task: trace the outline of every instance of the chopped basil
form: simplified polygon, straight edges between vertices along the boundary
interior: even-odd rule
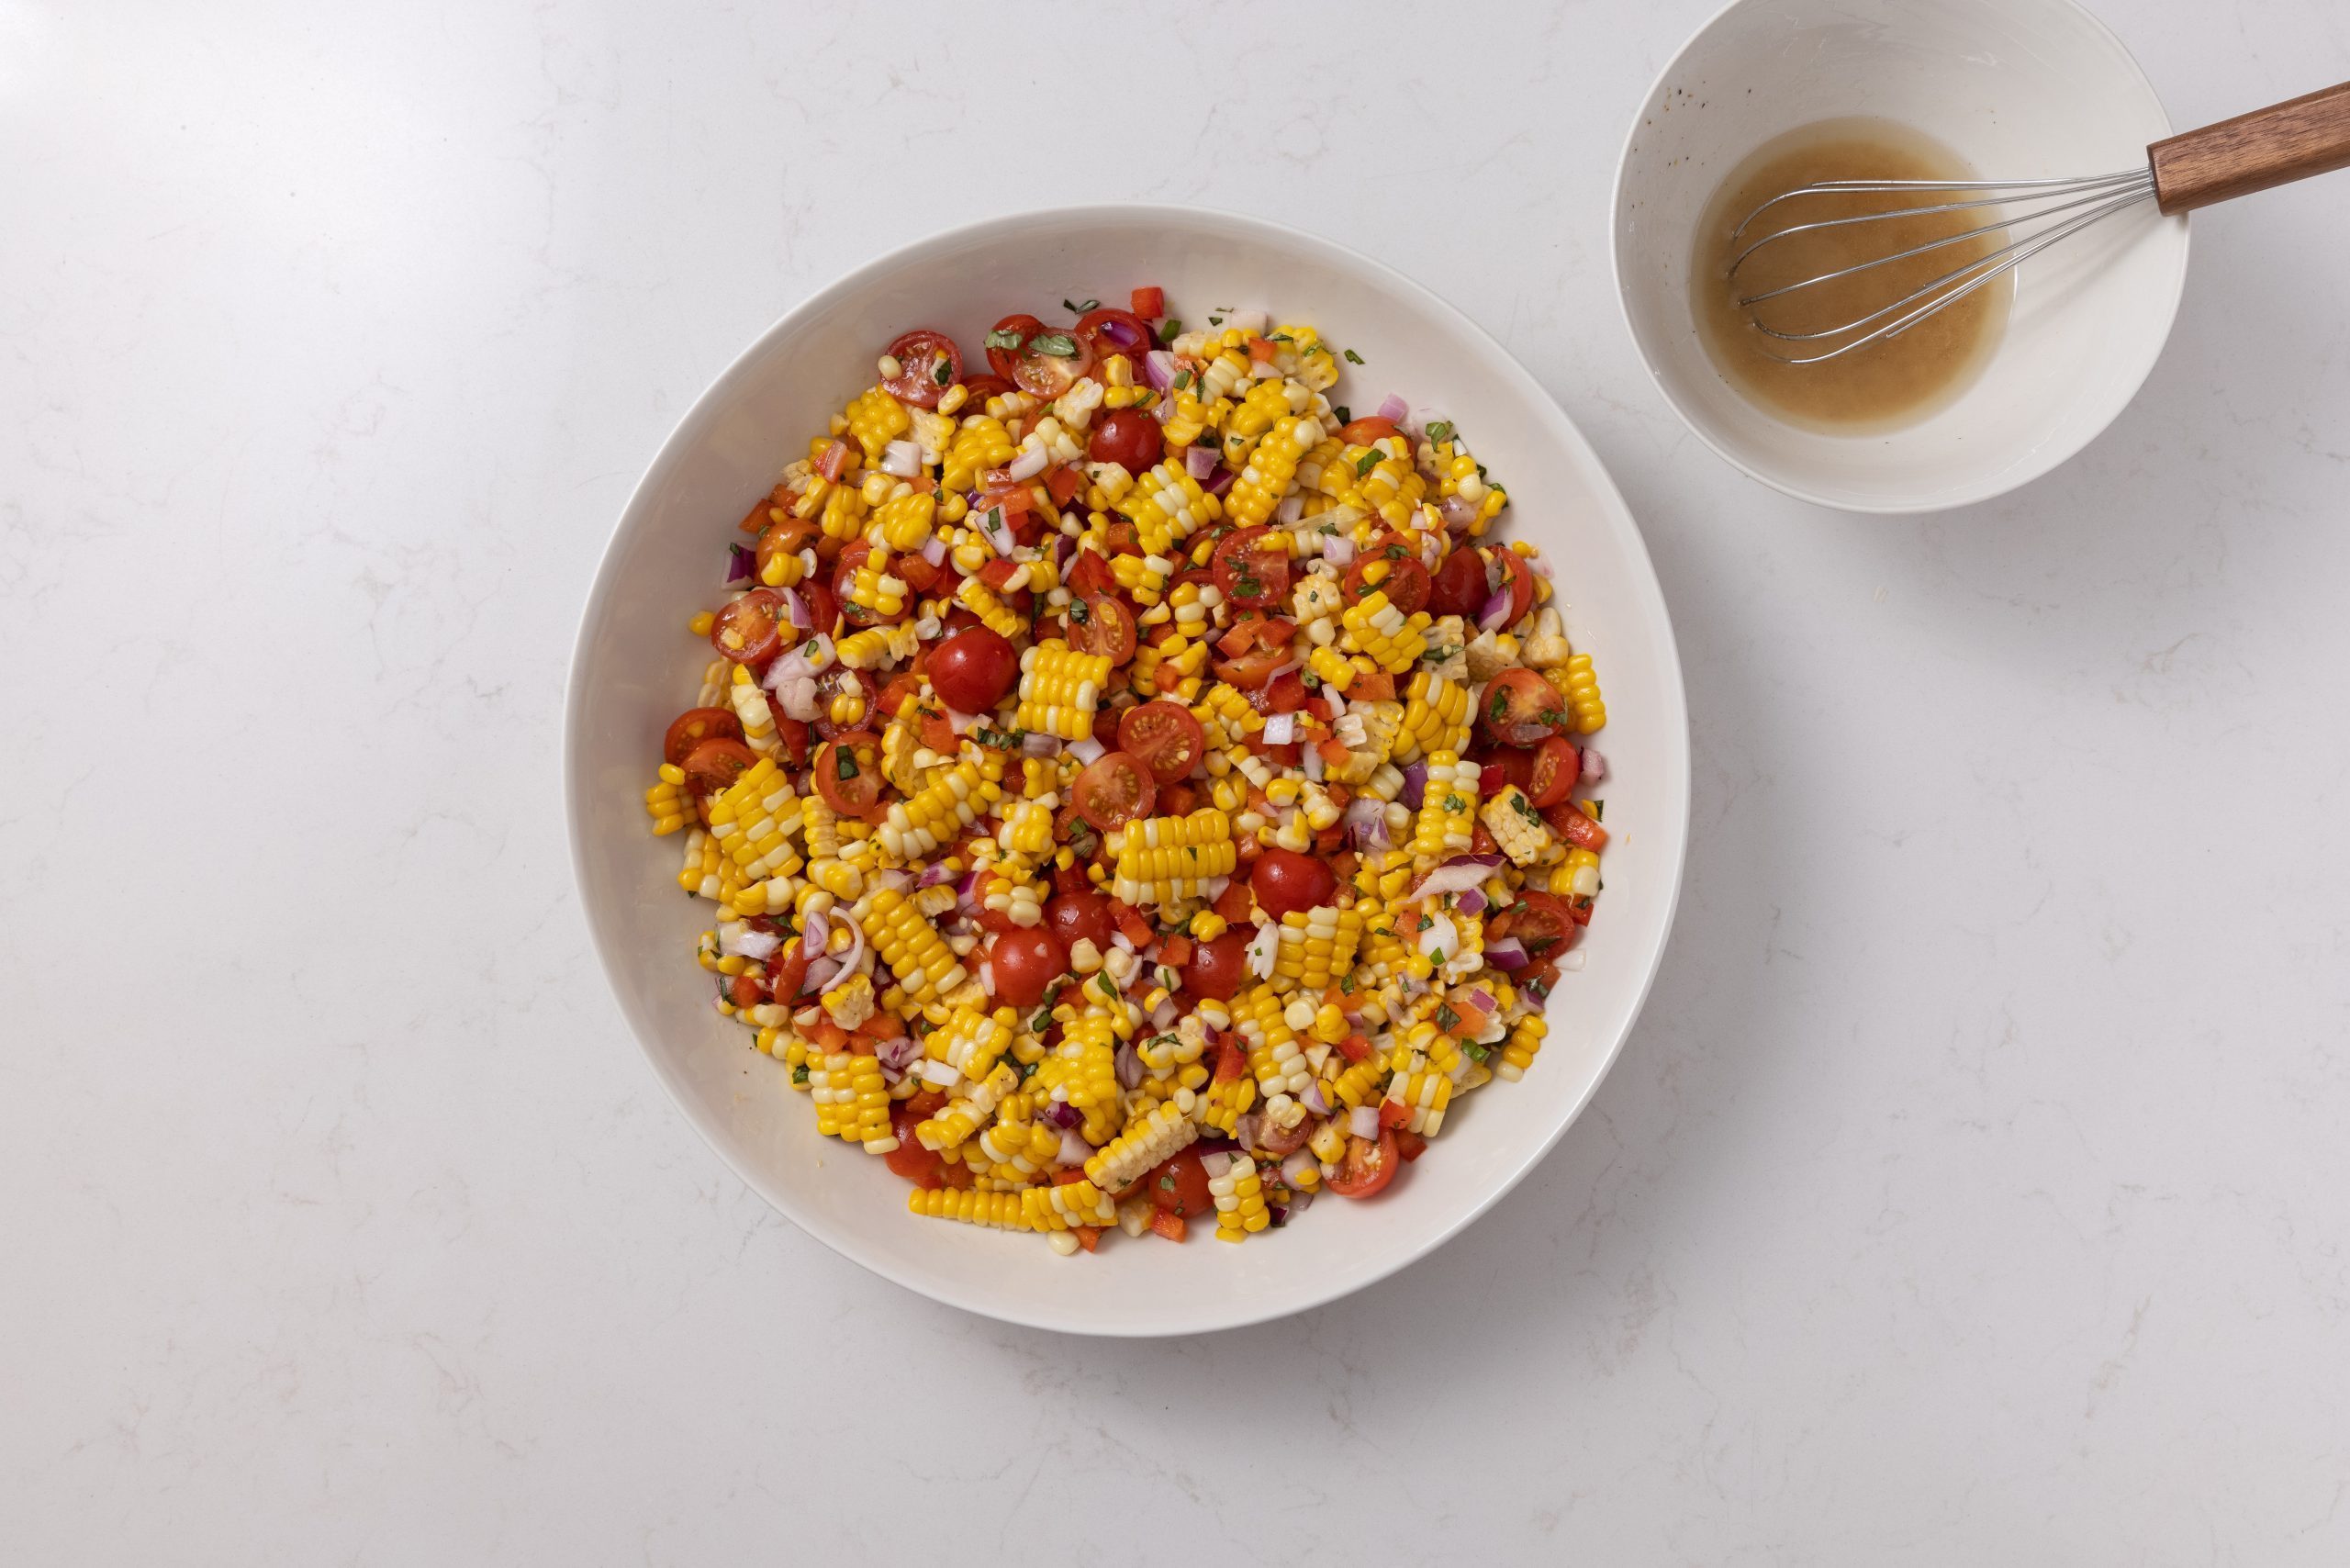
[[[852,751],[848,745],[835,745],[837,778],[844,781],[858,778],[858,768]]]
[[[1279,342],[1290,342],[1294,341],[1292,335],[1285,332],[1275,332],[1268,337],[1266,341]]]
[[[1072,358],[1078,353],[1078,346],[1072,335],[1063,333],[1040,333],[1028,341],[1028,348],[1035,353],[1063,358]]]
[[[1211,314],[1208,319],[1211,326],[1220,326],[1223,322],[1225,318],[1221,315]]]
[[[1181,319],[1169,318],[1163,320],[1159,334],[1164,339],[1170,342],[1181,332],[1182,325]]]
[[[942,387],[951,384],[952,375],[949,361],[943,357],[938,362],[934,375],[934,383]]]
[[[804,1064],[792,1068],[792,1082],[797,1085],[809,1083],[810,1080],[810,1073],[808,1069]]]
[[[1356,462],[1355,470],[1359,478],[1364,476],[1380,461],[1382,454],[1379,449],[1373,448]]]
[[[1186,369],[1178,372],[1171,383],[1171,390],[1180,392],[1185,389],[1191,385],[1192,372]]]
[[[1074,315],[1081,315],[1099,308],[1100,303],[1099,299],[1090,298],[1081,304],[1074,304],[1066,298],[1062,301],[1063,307]]]
[[[1343,424],[1351,422],[1351,416],[1349,408],[1345,405],[1336,405],[1333,409],[1334,418],[1338,423]]]
[[[1435,421],[1427,426],[1427,434],[1430,442],[1439,443],[1449,440],[1453,434],[1453,426],[1448,421]]]
[[[1458,1026],[1460,1020],[1459,1015],[1447,1005],[1440,1005],[1434,1016],[1441,1027],[1449,1031]]]
[[[1488,1060],[1492,1053],[1492,1047],[1479,1042],[1472,1041],[1463,1043],[1463,1047],[1475,1062],[1482,1064]]]
[[[1021,333],[1012,330],[990,330],[984,340],[986,348],[1004,350],[1016,353],[1024,346],[1024,339]]]
[[[1604,819],[1604,799],[1593,799],[1585,802],[1590,809],[1589,813],[1595,822]]]
[[[1419,920],[1417,929],[1423,931],[1429,929],[1433,926],[1433,917],[1427,915],[1422,915]]]
[[[1349,348],[1344,352],[1344,357],[1348,363],[1359,365],[1362,365],[1365,362],[1357,352]]]
[[[1528,822],[1539,824],[1544,821],[1540,813],[1522,792],[1512,790],[1509,797],[1514,809]]]
[[[1355,980],[1351,972],[1343,977],[1340,982],[1340,989],[1343,994],[1351,994],[1355,989]]]

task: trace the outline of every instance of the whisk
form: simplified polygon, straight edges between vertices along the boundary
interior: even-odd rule
[[[1736,253],[1728,271],[1731,280],[1756,251],[1792,235],[1864,223],[1989,209],[1989,221],[1897,252],[1738,298],[1738,304],[1765,336],[1796,346],[1796,351],[1771,355],[1795,364],[1818,364],[1898,334],[2014,270],[2037,254],[2139,203],[2152,199],[2163,214],[2180,213],[2350,165],[2350,82],[2154,142],[2143,165],[2092,176],[1998,181],[1833,180],[1808,184],[1763,201],[1731,231],[1734,243],[1766,212],[1783,204],[1828,194],[1952,195],[1961,199],[1792,224],[1764,235]],[[1754,308],[1800,291],[1995,233],[2010,236],[2006,242],[1869,313],[1823,330],[1779,330],[1761,319]]]

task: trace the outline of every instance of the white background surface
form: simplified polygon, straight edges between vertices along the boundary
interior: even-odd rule
[[[1707,1],[1501,8],[1361,6],[872,9],[53,6],[1,3],[0,36],[0,1558],[27,1563],[1055,1560],[1812,1562],[2340,1562],[2350,1540],[2343,1126],[2350,1112],[2350,917],[2344,914],[2350,368],[2340,275],[2350,176],[2206,216],[2177,333],[2140,402],[2078,462],[2001,504],[1910,523],[1821,513],[1744,483],[1685,436],[1639,374],[1605,274],[1606,192],[1624,123]],[[1191,1343],[1080,1342],[976,1321],[864,1276],[773,1217],[705,1152],[656,1089],[589,961],[562,852],[554,745],[572,619],[615,510],[673,418],[738,347],[807,289],[903,239],[1016,206],[1119,196],[1195,201],[1286,218],[1399,264],[1499,334],[1584,424],[1642,518],[1681,631],[1698,750],[1695,835],[1680,925],[1651,1008],[1592,1111],[1538,1174],[1434,1260],[1313,1316]],[[2338,6],[2119,0],[2107,12],[2187,126],[2350,76]]]

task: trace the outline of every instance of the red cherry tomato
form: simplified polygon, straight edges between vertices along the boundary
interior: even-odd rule
[[[754,575],[763,584],[770,566],[778,555],[796,555],[817,537],[820,532],[814,521],[786,516],[783,520],[770,523],[761,531],[755,545]]]
[[[827,740],[836,739],[845,734],[860,732],[873,720],[878,696],[875,681],[867,674],[835,664],[816,678],[817,719],[813,722],[818,733]],[[845,722],[835,721],[831,714],[835,698],[855,695],[862,704],[854,717]]]
[[[1552,735],[1544,739],[1536,752],[1528,783],[1524,786],[1533,804],[1539,809],[1553,806],[1564,801],[1580,776],[1581,754],[1573,743],[1562,736]]]
[[[1202,724],[1181,703],[1161,698],[1125,711],[1118,724],[1117,749],[1142,759],[1160,786],[1170,785],[1189,775],[1205,754],[1205,737]]]
[[[1572,845],[1596,852],[1607,843],[1609,834],[1598,823],[1586,815],[1572,801],[1561,801],[1543,812],[1553,832]]]
[[[911,591],[901,596],[901,608],[894,613],[885,613],[855,602],[851,596],[855,574],[873,553],[869,542],[861,539],[854,542],[842,551],[834,568],[832,585],[834,594],[839,602],[841,612],[850,623],[859,626],[896,623],[904,621],[912,613],[913,597]],[[895,561],[883,576],[895,575]]]
[[[1186,1149],[1145,1174],[1142,1184],[1156,1210],[1182,1218],[1203,1217],[1214,1215],[1214,1198],[1201,1156]]]
[[[1431,596],[1431,578],[1416,552],[1391,534],[1377,542],[1358,556],[1344,578],[1343,592],[1349,600],[1359,600],[1373,591],[1383,591],[1397,610],[1407,616],[1426,607]]]
[[[1076,324],[1075,332],[1089,343],[1097,361],[1113,354],[1123,354],[1138,367],[1143,355],[1152,348],[1153,337],[1147,323],[1135,312],[1111,308],[1101,308],[1082,314]]]
[[[956,711],[968,714],[987,713],[1010,692],[1018,676],[1019,656],[1010,641],[983,625],[961,630],[941,643],[931,655],[926,667],[929,679],[942,700]]]
[[[1369,1198],[1385,1188],[1392,1181],[1400,1161],[1393,1130],[1382,1126],[1375,1142],[1357,1137],[1350,1137],[1339,1171],[1329,1179],[1326,1184],[1333,1193],[1350,1198]]]
[[[1547,961],[1564,950],[1575,925],[1572,910],[1565,901],[1545,892],[1528,890],[1519,893],[1517,900],[1487,924],[1486,940],[1496,941],[1505,937],[1516,937],[1534,962]]]
[[[798,590],[808,604],[811,624],[806,633],[794,632],[795,640],[818,633],[831,635],[838,631],[840,623],[840,612],[837,599],[827,584],[818,578],[811,577],[800,584]]]
[[[1248,978],[1246,953],[1255,927],[1237,925],[1213,940],[1195,944],[1190,959],[1182,968],[1182,990],[1193,996],[1228,1002]]]
[[[1214,667],[1219,679],[1239,689],[1252,692],[1263,688],[1283,665],[1294,663],[1287,648],[1259,648],[1235,658],[1215,660]]]
[[[1081,550],[1069,566],[1067,582],[1073,595],[1090,599],[1118,592],[1118,584],[1113,572],[1103,555],[1090,550]]]
[[[1089,599],[1074,599],[1068,609],[1069,644],[1074,651],[1110,657],[1113,666],[1125,664],[1134,656],[1136,644],[1136,624],[1131,612],[1115,598],[1105,597]]]
[[[1304,854],[1277,847],[1266,850],[1259,858],[1248,880],[1258,903],[1275,919],[1291,913],[1302,913],[1328,902],[1336,890],[1336,878],[1330,867],[1321,860]]]
[[[1148,815],[1155,798],[1156,785],[1150,770],[1137,758],[1119,750],[1102,756],[1079,774],[1070,790],[1076,812],[1101,833],[1113,833],[1127,822]]]
[[[986,356],[995,375],[1002,380],[1008,388],[1013,377],[1014,368],[1028,338],[1044,328],[1039,318],[1023,313],[1008,316],[998,322],[988,335],[985,345]]]
[[[1477,616],[1489,595],[1483,560],[1478,549],[1464,544],[1456,547],[1441,560],[1436,573],[1427,608],[1435,615]]]
[[[1254,1146],[1259,1150],[1276,1159],[1284,1158],[1304,1145],[1310,1138],[1315,1127],[1312,1116],[1302,1116],[1294,1126],[1285,1130],[1275,1127],[1269,1117],[1264,1119]]]
[[[1044,907],[1045,925],[1065,946],[1073,947],[1078,940],[1091,941],[1097,948],[1107,948],[1115,926],[1110,900],[1099,892],[1089,890],[1057,893]]]
[[[712,738],[722,738],[741,741],[744,732],[739,718],[730,710],[713,707],[689,709],[668,726],[664,744],[665,763],[681,766],[687,756],[700,742]]]
[[[1241,528],[1216,544],[1212,563],[1217,586],[1237,610],[1263,608],[1286,602],[1290,581],[1289,553],[1267,526]]]
[[[1496,591],[1507,590],[1511,596],[1505,624],[1514,625],[1530,610],[1535,597],[1534,574],[1524,559],[1513,551],[1503,548],[1494,554],[1501,578]]]
[[[990,946],[987,958],[994,983],[994,995],[999,1001],[1018,1008],[1027,1008],[1040,1003],[1049,985],[1068,970],[1068,957],[1058,939],[1046,930],[1032,926],[1000,935]]]
[[[967,392],[966,409],[973,412],[980,411],[987,398],[1000,396],[1013,389],[1011,382],[1002,375],[988,374],[966,378],[963,383]]]
[[[717,612],[711,633],[711,644],[723,657],[740,664],[759,664],[774,656],[781,648],[781,629],[789,624],[781,598],[770,589],[760,587],[733,600]]]
[[[688,791],[699,797],[719,792],[728,787],[758,761],[756,754],[738,739],[712,738],[702,741],[687,753],[680,766],[685,773]]]
[[[879,817],[884,778],[880,767],[878,737],[870,731],[851,731],[827,743],[815,753],[811,768],[820,795],[837,813],[868,820]]]
[[[927,409],[934,407],[948,386],[962,376],[962,358],[951,338],[934,330],[919,330],[903,334],[890,344],[887,353],[901,364],[901,375],[883,381],[882,386],[899,400]]]
[[[912,1110],[911,1102],[901,1102],[892,1107],[891,1123],[899,1146],[884,1157],[890,1170],[928,1191],[946,1185],[946,1166],[940,1155],[920,1144],[914,1126],[923,1118]]]
[[[1568,722],[1568,706],[1563,697],[1538,671],[1515,666],[1498,673],[1483,693],[1479,716],[1481,726],[1495,740],[1506,745],[1531,746]]]
[[[1401,433],[1393,420],[1379,416],[1369,416],[1352,420],[1342,427],[1340,433],[1342,441],[1350,445],[1366,446],[1376,442],[1397,436]]]
[[[1136,476],[1158,463],[1165,450],[1160,425],[1147,412],[1138,409],[1122,409],[1107,414],[1093,431],[1087,454],[1095,463],[1115,463]]]

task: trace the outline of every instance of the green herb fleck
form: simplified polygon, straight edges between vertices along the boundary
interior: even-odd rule
[[[1211,326],[1221,326],[1225,319],[1222,315],[1211,314],[1208,319]]]
[[[1435,1015],[1437,1021],[1443,1029],[1449,1031],[1458,1026],[1460,1020],[1459,1015],[1448,1005],[1440,1005]],[[1438,961],[1441,962],[1440,956]]]
[[[1440,443],[1450,439],[1453,433],[1454,427],[1448,421],[1436,421],[1427,425],[1426,432],[1429,441],[1434,443]]]
[[[1382,454],[1377,448],[1373,448],[1358,460],[1355,465],[1355,472],[1359,477],[1365,476],[1380,461]]]
[[[1349,408],[1345,405],[1336,405],[1333,409],[1334,420],[1341,425],[1351,422],[1351,416]]]
[[[1448,793],[1441,804],[1446,812],[1457,813],[1468,811],[1468,802],[1459,795]]]
[[[1488,1060],[1492,1053],[1492,1047],[1479,1042],[1472,1041],[1464,1043],[1463,1047],[1475,1062],[1482,1064]]]
[[[1592,799],[1585,802],[1590,809],[1589,813],[1594,821],[1601,821],[1604,817],[1604,799]]]
[[[1037,353],[1065,358],[1074,357],[1079,350],[1073,336],[1067,333],[1046,333],[1038,335],[1029,340],[1028,348]]]
[[[1344,357],[1348,363],[1358,365],[1362,365],[1365,362],[1357,352],[1349,348],[1344,352]]]
[[[1509,797],[1514,809],[1526,820],[1539,824],[1544,823],[1540,813],[1524,794],[1513,790]]]
[[[1192,372],[1186,369],[1178,372],[1172,381],[1170,390],[1180,392],[1187,388],[1192,383]]]
[[[1181,332],[1183,323],[1178,319],[1169,318],[1163,319],[1159,334],[1163,339],[1170,341]]]
[[[943,387],[950,384],[952,377],[949,361],[942,357],[938,362],[934,374],[934,380],[936,385]]]
[[[1063,307],[1074,315],[1081,315],[1099,308],[1100,300],[1093,298],[1090,298],[1081,304],[1074,304],[1066,298],[1062,301]]]
[[[858,778],[859,771],[851,748],[843,745],[836,745],[836,778],[845,781]]]
[[[1017,330],[990,330],[985,339],[985,347],[991,349],[1000,349],[1016,353],[1023,347],[1024,340]]]
[[[1432,928],[1433,923],[1432,917],[1427,915],[1422,915],[1419,920],[1417,929],[1423,931]]]
[[[792,1082],[796,1085],[804,1085],[810,1081],[810,1073],[808,1068],[804,1065],[795,1067],[792,1070]]]
[[[1352,994],[1355,989],[1355,980],[1352,973],[1348,973],[1341,979],[1339,987],[1343,994]]]

